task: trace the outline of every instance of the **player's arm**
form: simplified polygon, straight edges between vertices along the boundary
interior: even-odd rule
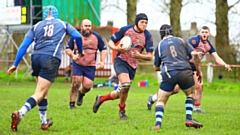
[[[33,39],[28,37],[25,37],[19,48],[16,56],[16,60],[15,60],[13,65],[17,67],[22,58],[25,54],[28,48],[31,44],[33,41]]]
[[[72,59],[73,59],[74,54],[73,50],[74,48],[74,39],[72,38],[71,37],[67,45],[66,46],[66,52],[68,56]]]
[[[118,52],[123,53],[127,51],[125,49],[120,47],[120,45],[115,46],[115,42],[116,43],[121,40],[124,35],[124,34],[127,30],[129,27],[123,27],[121,28],[120,29],[120,30],[115,32],[110,38],[109,42],[108,43],[108,47],[112,50],[114,50]]]
[[[71,25],[70,24],[65,22],[67,29],[66,27],[67,34],[68,34],[74,39],[75,39],[78,50],[78,53],[82,55],[81,56],[85,55],[83,53],[83,51],[82,38],[80,33]]]
[[[98,64],[97,68],[99,69],[103,69],[104,67],[104,63],[106,56],[107,52],[106,49],[107,49],[105,44],[104,43],[104,42],[100,36],[101,35],[96,34],[96,35],[98,39],[98,48],[100,51],[100,62]]]
[[[161,66],[161,56],[160,58],[159,51],[161,51],[157,48],[159,47],[157,46],[154,53],[154,70],[157,71],[161,71],[160,64]]]
[[[150,33],[144,33],[147,35],[146,38],[146,44],[145,48],[147,53],[146,54],[142,54],[136,51],[131,53],[131,56],[137,59],[143,59],[141,60],[151,61],[153,57],[153,39]]]
[[[69,35],[75,39],[78,50],[78,53],[82,55],[83,55],[83,49],[82,42],[82,38],[80,34],[77,30],[75,30]]]
[[[231,71],[231,67],[222,60],[222,58],[220,58],[218,54],[216,53],[218,52],[215,52],[211,53],[211,54],[217,64],[224,67],[226,70]]]
[[[202,81],[202,77],[201,64],[201,57],[202,53],[200,52],[192,51],[191,54],[194,61],[194,65],[196,69],[198,78],[198,80],[201,84]]]
[[[66,52],[69,57],[75,61],[78,59],[78,55],[74,54],[73,49],[74,51],[74,40],[75,39],[71,38],[66,46]]]
[[[10,67],[7,72],[8,72],[8,76],[9,75],[16,70],[17,67],[21,60],[25,54],[28,48],[31,44],[33,41],[34,34],[33,31],[33,26],[28,32],[22,42],[18,50],[15,61],[14,62],[13,66]]]
[[[188,43],[190,42],[185,42],[184,40],[184,45],[186,48],[189,55],[191,55],[192,58],[194,62],[193,63],[195,67],[197,72],[198,80],[201,84],[202,81],[202,76],[201,65],[201,61],[202,53],[200,52],[196,52],[193,47],[193,46]]]
[[[33,39],[28,37],[25,37],[19,48],[17,53],[16,58],[13,65],[9,68],[7,72],[8,74],[9,75],[16,70],[17,67],[23,57],[27,50],[27,49],[33,41]]]
[[[137,59],[141,59],[147,61],[151,61],[153,57],[153,52],[147,52],[146,54],[142,54],[137,51],[134,52],[133,53],[132,51],[131,56]]]

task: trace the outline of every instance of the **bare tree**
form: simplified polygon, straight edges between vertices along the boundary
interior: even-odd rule
[[[170,17],[170,22],[172,26],[174,33],[174,35],[178,37],[182,37],[182,34],[180,20],[180,15],[182,7],[182,0],[171,0],[170,5],[170,11],[169,15]]]
[[[235,6],[234,5],[240,2],[239,0],[237,2],[230,6],[228,5],[228,1],[226,0],[216,0],[216,14],[215,12],[216,18],[216,31],[217,31],[215,40],[216,44],[216,48],[220,50],[220,47],[222,51],[218,51],[219,56],[223,58],[225,60],[234,63],[236,62],[236,56],[232,49],[230,45],[229,38],[229,26],[228,13],[231,8]]]
[[[127,24],[129,25],[130,24],[134,24],[135,22],[136,11],[137,5],[137,0],[126,0],[127,4]]]
[[[127,5],[126,10],[127,8],[127,11],[123,10],[125,9],[119,6],[121,4],[119,3],[123,1],[121,0],[114,0],[116,1],[110,0],[101,0],[101,10],[106,10],[104,9],[110,8],[112,7],[116,9],[114,12],[120,11],[125,13],[127,16],[127,22],[128,26],[130,24],[134,24],[135,19],[134,21],[136,15],[137,5],[138,0],[126,0]]]

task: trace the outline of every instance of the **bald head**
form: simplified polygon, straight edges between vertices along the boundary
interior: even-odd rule
[[[90,20],[88,19],[84,19],[81,24],[81,34],[84,36],[90,36],[92,32],[92,24]]]
[[[91,25],[92,24],[90,20],[89,19],[86,19],[82,20],[81,26],[86,25]]]

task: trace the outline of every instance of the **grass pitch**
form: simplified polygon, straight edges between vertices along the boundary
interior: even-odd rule
[[[53,126],[47,131],[41,131],[40,126],[40,121],[37,106],[24,116],[19,125],[17,133],[12,132],[10,129],[11,119],[10,117],[12,112],[20,109],[28,97],[32,95],[36,86],[34,81],[11,81],[9,86],[8,84],[9,79],[0,80],[0,134],[3,135],[18,134],[23,135],[36,135],[40,134],[53,135],[146,135],[150,134],[179,135],[185,135],[189,134],[198,135],[237,135],[240,131],[240,115],[239,111],[240,105],[240,87],[239,82],[229,82],[222,80],[216,80],[209,86],[205,85],[202,105],[202,109],[210,113],[204,114],[193,113],[193,118],[205,125],[201,129],[187,128],[184,123],[185,117],[185,105],[184,107],[185,97],[183,91],[170,97],[166,107],[161,130],[157,131],[151,130],[155,123],[154,105],[152,111],[147,111],[147,100],[149,95],[157,92],[158,88],[155,79],[149,79],[149,87],[138,87],[137,83],[140,78],[135,79],[135,80],[131,87],[126,107],[126,112],[129,118],[128,120],[120,120],[118,114],[118,106],[119,100],[109,101],[103,103],[95,115],[92,111],[92,107],[95,100],[95,96],[99,94],[104,95],[113,90],[113,88],[97,88],[90,91],[84,98],[83,105],[72,110],[68,109],[70,83],[63,83],[63,77],[61,81],[56,81],[52,86],[49,92],[48,101],[48,118],[52,118],[53,122]]]

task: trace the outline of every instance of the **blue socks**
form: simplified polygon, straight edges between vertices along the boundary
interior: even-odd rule
[[[192,120],[193,104],[193,98],[189,97],[188,96],[185,102],[186,112],[186,119],[188,120]]]
[[[157,105],[155,108],[155,110],[156,122],[155,126],[161,126],[162,122],[162,120],[164,113],[164,107],[160,105]]]
[[[34,98],[30,97],[22,107],[19,111],[20,115],[20,118],[33,108],[36,106],[36,102]]]
[[[47,99],[43,99],[38,105],[39,112],[40,118],[40,119],[42,122],[42,124],[47,124],[47,110],[48,104]]]

